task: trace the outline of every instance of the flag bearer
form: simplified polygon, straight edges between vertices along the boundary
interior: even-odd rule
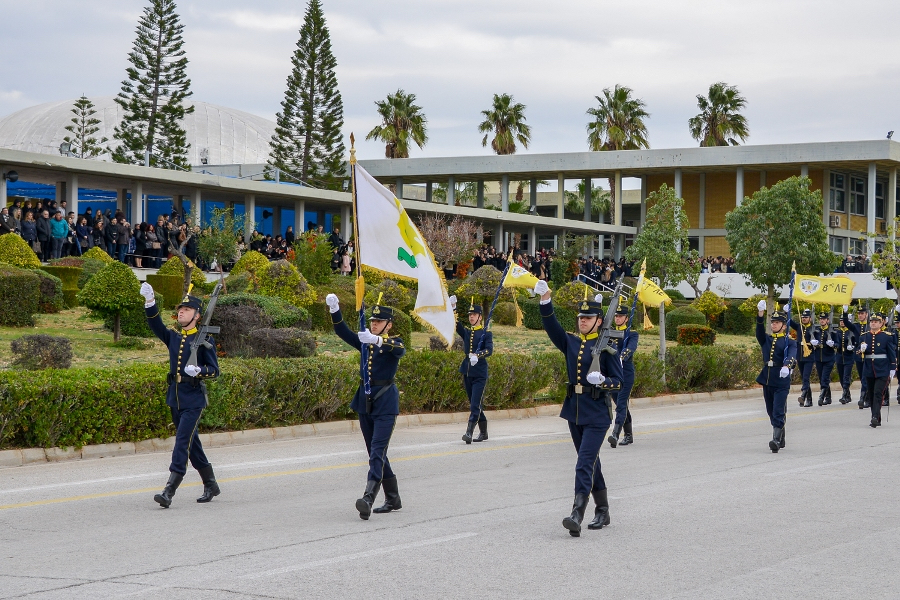
[[[618,393],[617,404],[623,400],[627,408],[635,380],[635,370],[633,358],[638,346],[639,336],[637,332],[628,328],[629,311],[621,301],[614,316],[616,329],[626,331],[625,337],[621,342],[617,340],[612,340],[619,348],[619,356],[623,372],[622,386]],[[621,442],[618,442],[618,426],[614,426],[613,435],[608,439],[612,447],[619,445],[628,445],[633,443],[632,416],[628,408],[623,425],[624,436]]]
[[[473,296],[468,313],[468,327],[457,321],[456,330],[463,340],[463,346],[467,354],[459,368],[470,404],[470,413],[466,432],[461,439],[467,444],[488,440],[487,420],[483,411],[483,398],[488,379],[488,367],[486,359],[493,353],[492,333],[484,329],[482,315],[483,311],[481,306],[476,304]],[[456,310],[457,300],[455,295],[450,297],[451,307]],[[473,439],[474,429],[477,422],[480,434]]]
[[[786,335],[787,314],[776,310],[771,317],[772,335],[767,334],[765,328],[766,300],[761,300],[758,304],[758,313],[756,329],[756,337],[761,347],[763,367],[756,381],[762,385],[767,412],[773,429],[773,437],[769,444],[770,450],[774,453],[785,447],[786,402],[790,387],[790,372],[797,364],[797,343]]]

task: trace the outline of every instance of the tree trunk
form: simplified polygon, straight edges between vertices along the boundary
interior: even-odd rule
[[[114,319],[114,342],[118,342],[120,338],[120,334],[121,330],[120,325],[120,312],[116,312]]]
[[[187,295],[189,291],[191,283],[191,277],[194,266],[192,262],[184,253],[184,248],[193,234],[192,233],[188,233],[183,243],[178,248],[169,240],[169,247],[174,255],[177,256],[182,263],[184,268],[183,295]]]
[[[217,263],[220,276],[220,281],[222,282],[222,286],[221,293],[224,294],[228,294],[224,276],[224,272],[221,261],[217,260]]]
[[[615,223],[615,202],[617,191],[615,187],[615,178],[608,178],[608,182],[610,187],[610,207],[609,209],[610,223]]]

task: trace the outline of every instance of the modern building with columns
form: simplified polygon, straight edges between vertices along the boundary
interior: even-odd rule
[[[870,141],[697,148],[433,158],[364,160],[359,162],[383,184],[393,184],[399,197],[410,184],[425,185],[425,203],[433,199],[433,186],[438,183],[447,185],[448,204],[454,204],[453,191],[459,182],[476,182],[478,190],[476,208],[484,207],[484,182],[499,182],[502,212],[508,211],[510,181],[530,181],[528,197],[534,213],[557,219],[565,216],[563,191],[568,180],[581,180],[589,190],[593,179],[613,179],[620,191],[623,179],[634,178],[640,181],[640,205],[630,212],[619,194],[615,202],[613,227],[641,226],[645,218],[647,194],[667,183],[685,201],[691,245],[703,255],[730,255],[725,238],[725,215],[759,189],[792,176],[809,176],[812,188],[822,192],[824,202],[822,219],[828,230],[830,247],[835,253],[872,254],[882,243],[898,211],[897,169],[900,165],[900,143],[885,139]],[[541,207],[537,201],[537,181],[557,181],[557,206]],[[610,231],[607,255],[621,256],[629,236],[625,231]],[[586,206],[582,221],[590,221],[590,207]],[[551,229],[538,226],[538,235]],[[866,236],[867,232],[877,234],[873,239]]]

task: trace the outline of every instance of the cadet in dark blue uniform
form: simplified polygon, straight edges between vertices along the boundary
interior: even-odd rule
[[[399,410],[399,392],[394,382],[400,358],[404,355],[405,349],[400,337],[388,335],[392,326],[393,310],[389,307],[377,304],[373,307],[370,322],[371,331],[353,332],[344,320],[339,307],[339,301],[336,295],[328,294],[325,301],[330,310],[335,333],[348,344],[360,351],[366,346],[368,353],[367,369],[370,380],[371,395],[367,399],[362,382],[357,390],[350,406],[357,413],[369,456],[369,468],[364,496],[355,502],[360,518],[367,520],[372,512],[386,513],[402,508],[396,476],[392,470],[386,454]],[[385,504],[373,510],[373,504],[382,485],[385,493]]]
[[[874,428],[881,425],[881,407],[888,383],[895,375],[897,363],[896,345],[890,334],[881,330],[885,319],[883,313],[874,313],[869,320],[869,331],[861,336],[859,347],[860,354],[864,362],[863,373],[867,381],[867,403],[871,408],[871,416],[870,426]]]
[[[814,347],[812,354],[819,378],[820,388],[820,395],[818,401],[819,406],[828,405],[832,403],[830,382],[835,360],[835,349],[838,339],[836,333],[828,333],[831,325],[829,312],[822,312],[818,314],[819,326],[811,335],[810,344]]]
[[[785,334],[787,315],[780,311],[775,311],[771,317],[772,335],[767,334],[765,328],[766,300],[758,302],[758,313],[756,329],[756,337],[761,347],[763,363],[762,370],[756,381],[762,385],[767,412],[773,429],[773,437],[769,444],[770,450],[774,453],[785,447],[786,402],[790,387],[790,372],[797,364],[797,343]]]
[[[170,477],[163,491],[153,497],[163,508],[168,508],[177,489],[186,473],[188,460],[199,473],[204,485],[203,495],[196,501],[202,503],[209,502],[220,493],[213,470],[203,450],[197,430],[202,413],[208,402],[204,380],[218,377],[219,372],[214,339],[209,335],[206,340],[211,346],[200,345],[197,352],[197,365],[188,365],[191,345],[198,333],[197,327],[202,306],[201,300],[187,294],[177,308],[177,321],[181,329],[180,333],[167,328],[160,315],[151,285],[144,283],[141,287],[141,294],[145,299],[145,310],[150,329],[168,347],[170,364],[166,402],[170,409],[176,432],[170,467]]]
[[[468,313],[468,327],[457,321],[456,331],[462,337],[464,350],[467,354],[460,366],[459,370],[463,377],[464,386],[470,403],[470,413],[466,432],[461,439],[468,445],[473,441],[480,442],[488,440],[487,421],[482,409],[484,392],[488,379],[488,368],[486,358],[493,353],[492,333],[484,329],[482,322],[482,307],[474,302],[473,297]],[[479,428],[479,436],[473,439],[473,434],[476,422]],[[456,308],[456,297],[451,295],[450,300],[454,311]]]
[[[841,404],[846,404],[852,401],[850,390],[852,378],[852,370],[854,363],[854,350],[856,346],[858,338],[858,326],[850,323],[846,305],[845,305],[839,324],[838,343],[836,350],[836,363],[843,392],[840,400]]]
[[[533,291],[541,296],[540,311],[545,329],[551,341],[566,357],[568,388],[560,416],[568,421],[570,432],[578,455],[575,472],[575,496],[571,515],[563,520],[563,525],[574,538],[580,536],[581,525],[590,494],[595,500],[595,516],[587,528],[599,529],[610,523],[607,490],[599,459],[599,451],[612,421],[611,401],[616,400],[615,422],[620,425],[624,422],[627,410],[624,399],[620,400],[615,395],[622,385],[622,367],[614,347],[609,348],[613,352],[601,351],[600,371],[590,371],[592,364],[592,349],[598,341],[598,328],[602,323],[602,308],[599,302],[583,302],[579,304],[578,326],[580,334],[567,333],[559,323],[555,315],[547,281],[539,281]]]
[[[801,320],[799,324],[791,318],[790,323],[790,327],[796,331],[798,335],[797,341],[798,349],[797,361],[798,360],[802,383],[799,401],[800,406],[807,407],[812,407],[812,398],[810,380],[811,371],[814,364],[814,359],[812,355],[811,334],[811,311],[807,309],[801,313]]]
[[[624,401],[627,408],[635,380],[635,370],[633,358],[638,346],[639,336],[637,332],[628,328],[629,310],[620,302],[615,315],[615,328],[626,332],[623,340],[611,340],[611,343],[616,345],[619,350],[619,358],[622,365],[623,375],[622,385],[618,393],[617,403]],[[614,449],[618,445],[628,445],[633,443],[632,416],[628,408],[622,427],[624,434],[622,441],[618,443],[618,427],[614,427],[613,433],[608,440]]]
[[[860,398],[858,404],[860,409],[869,408],[867,392],[868,383],[863,373],[864,362],[858,350],[855,354],[855,362],[861,386]],[[856,320],[858,340],[861,341],[861,336],[865,334],[869,329],[868,320],[868,309],[865,305],[857,309]]]

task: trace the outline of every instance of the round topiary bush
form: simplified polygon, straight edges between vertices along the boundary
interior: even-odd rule
[[[703,346],[710,346],[714,344],[716,336],[715,330],[705,325],[693,325],[690,324],[677,326],[677,341],[679,345],[692,346],[700,345]]]
[[[25,268],[40,268],[41,262],[35,253],[26,241],[19,236],[14,234],[0,235],[0,262],[14,266]]]
[[[316,346],[316,338],[310,331],[294,328],[285,328],[281,329],[269,328],[261,328],[251,331],[249,337],[250,356],[260,358],[288,358],[307,357],[315,354]]]
[[[34,326],[33,315],[39,312],[41,279],[31,270],[23,269],[6,264],[0,264],[0,325],[11,326]],[[9,234],[1,237],[14,237]]]
[[[229,296],[225,296],[220,299],[211,318],[211,325],[218,326],[222,329],[215,337],[217,350],[227,356],[247,356],[251,355],[250,346],[250,334],[257,329],[271,329],[274,325],[274,319],[266,314],[260,306],[253,304],[222,304],[222,300]]]
[[[277,297],[296,306],[303,308],[310,306],[316,301],[317,296],[316,292],[306,281],[293,264],[285,260],[279,260],[268,263],[267,268],[257,273],[257,292],[262,295]]]
[[[383,304],[393,306],[399,307],[403,310],[410,310],[413,308],[415,299],[408,288],[391,279],[385,279],[376,285],[367,285],[367,290],[365,296],[365,301],[367,305],[374,305],[378,300],[381,295]]]
[[[695,324],[693,325],[706,325],[707,321],[706,316],[696,309],[690,306],[684,306],[675,309],[665,314],[666,339],[670,341],[676,341],[678,334],[678,327],[681,325]]]
[[[138,307],[143,315],[143,297],[139,294],[140,283],[130,268],[122,263],[114,262],[109,264],[91,278],[77,296],[80,303],[112,320],[113,324],[114,340],[118,342],[121,332],[121,322],[123,313],[128,309],[129,315],[133,315]]]
[[[515,304],[512,302],[498,302],[496,307],[492,316],[492,322],[499,325],[514,326],[516,325],[517,317],[517,312]]]
[[[92,259],[101,261],[106,264],[110,264],[116,261],[108,255],[105,251],[96,246],[86,251],[88,252],[83,253],[81,258],[85,260]]]
[[[34,272],[40,280],[40,289],[39,312],[46,314],[58,313],[63,309],[64,305],[63,283],[61,279],[41,269],[35,269]]]
[[[157,275],[166,275],[177,276],[184,280],[184,275],[185,269],[181,260],[174,256],[165,262],[157,271]],[[195,266],[191,273],[191,283],[196,287],[202,288],[206,283],[206,276],[200,269]]]
[[[564,285],[558,290],[553,293],[552,298],[555,307],[562,307],[570,309],[575,309],[579,303],[583,301],[587,291],[587,298],[592,301],[598,292],[580,281],[574,281]]]
[[[269,266],[269,259],[264,255],[257,251],[251,250],[244,253],[232,268],[229,277],[243,273],[248,272],[257,278],[262,276]]]
[[[668,288],[662,291],[668,295],[670,299],[675,300],[686,300],[685,296],[679,291],[673,288]]]
[[[146,278],[146,282],[151,285],[158,294],[162,296],[162,305],[168,309],[172,309],[182,300],[183,282],[183,276],[152,274],[148,274]]]
[[[246,305],[259,307],[272,321],[271,327],[279,328],[294,327],[305,329],[310,329],[310,316],[309,311],[295,306],[279,298],[254,294],[239,293],[241,294],[228,294],[220,296],[217,304],[216,315],[218,311],[218,307]]]
[[[37,335],[26,335],[12,341],[11,350],[15,358],[12,362],[13,367],[29,370],[36,370],[50,368],[66,369],[71,366],[73,356],[71,341],[64,337],[58,337],[42,334]]]
[[[91,278],[102,270],[108,263],[98,259],[85,259],[82,269],[77,282],[77,286],[79,290],[84,288],[84,287]]]

